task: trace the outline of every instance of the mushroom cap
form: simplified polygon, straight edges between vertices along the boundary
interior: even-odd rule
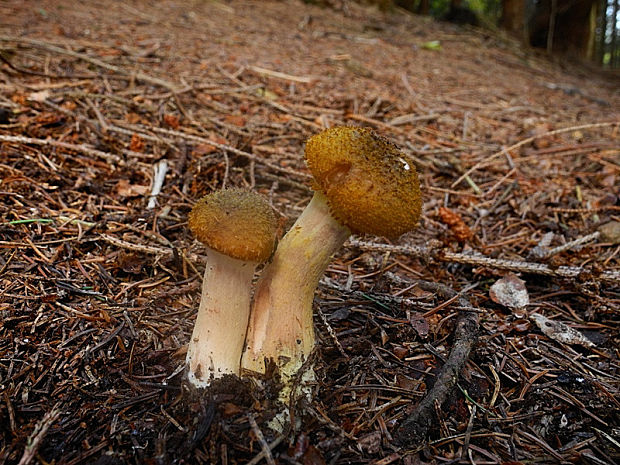
[[[266,200],[255,192],[239,188],[230,188],[208,194],[196,203],[189,214],[189,227],[199,241],[220,253],[236,259],[257,263],[265,262],[273,252],[276,236],[277,222],[274,212]]]
[[[414,228],[419,220],[422,202],[418,178],[415,166],[405,160],[404,156],[395,145],[369,129],[357,127],[334,127],[312,137],[306,142],[305,155],[307,164],[315,179],[316,187],[324,193],[333,216],[355,233],[367,233],[394,238]]]

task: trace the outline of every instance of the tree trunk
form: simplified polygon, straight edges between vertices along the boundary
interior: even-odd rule
[[[618,33],[617,26],[618,18],[619,0],[615,0],[614,5],[613,12],[611,20],[612,21],[611,42],[611,49],[610,66],[614,68],[620,66],[620,60],[618,46]]]
[[[558,11],[557,0],[551,0],[551,7],[549,20],[548,27],[546,48],[548,53],[553,53],[553,45],[555,33],[556,20]]]
[[[398,6],[408,11],[415,12],[416,0],[396,0],[395,3]]]
[[[553,51],[571,55],[583,59],[592,59],[592,51],[593,39],[595,32],[595,25],[592,20],[596,17],[597,0],[557,0],[557,15],[555,18],[555,26],[553,32],[553,41],[552,45]]]
[[[594,55],[594,46],[596,34],[596,18],[599,0],[542,0],[535,2],[531,0],[503,0],[503,11],[501,24],[504,28],[518,36],[524,37],[524,43],[536,47],[546,48],[548,52],[559,53],[573,56],[577,58],[591,60]]]
[[[607,24],[607,4],[608,0],[599,0],[599,6],[600,10],[599,17],[600,34],[598,40],[597,60],[600,65],[605,65],[605,53],[607,48],[606,44]]]
[[[420,0],[417,13],[421,15],[428,15],[430,11],[430,0]]]
[[[502,0],[502,14],[500,20],[500,26],[509,32],[522,39],[526,39],[525,28],[525,16],[526,0]]]

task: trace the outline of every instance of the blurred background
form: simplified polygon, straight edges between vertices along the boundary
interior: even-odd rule
[[[361,3],[370,3],[375,4],[384,11],[403,10],[461,24],[482,26],[492,29],[502,29],[522,40],[524,44],[545,49],[551,53],[561,54],[587,61],[608,68],[616,68],[620,67],[619,28],[620,17],[618,13],[620,0],[357,0]],[[338,0],[304,0],[309,3],[338,8],[346,8],[346,1]]]

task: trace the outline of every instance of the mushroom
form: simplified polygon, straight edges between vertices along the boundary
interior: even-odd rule
[[[315,179],[313,198],[289,231],[280,242],[271,262],[264,269],[256,287],[241,366],[242,370],[265,373],[267,360],[274,360],[285,386],[284,393],[290,392],[291,379],[307,360],[314,347],[312,308],[314,291],[332,256],[352,233],[367,233],[394,238],[414,228],[421,214],[421,197],[416,169],[407,161],[397,147],[368,129],[355,127],[335,127],[312,137],[306,143],[305,154],[306,162]]]
[[[186,360],[189,382],[197,387],[207,387],[212,380],[228,374],[239,375],[240,363],[250,310],[251,286],[256,266],[269,258],[274,248],[277,222],[273,211],[267,202],[258,193],[238,188],[231,188],[209,194],[197,202],[189,214],[189,227],[197,239],[207,246],[207,262],[202,285],[202,292],[198,313],[188,349]]]

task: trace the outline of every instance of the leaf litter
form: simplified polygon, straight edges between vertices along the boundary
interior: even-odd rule
[[[2,56],[11,62],[0,67],[0,463],[112,464],[131,463],[559,463],[618,463],[618,361],[619,247],[608,224],[620,221],[618,142],[620,97],[617,80],[571,62],[556,62],[487,31],[460,28],[403,14],[384,14],[349,2],[342,12],[293,1],[133,2],[42,1],[34,10],[28,3],[11,0],[0,4]],[[302,155],[305,138],[336,123],[370,126],[395,142],[419,171],[426,203],[420,227],[394,244],[355,238],[334,258],[317,294],[316,400],[293,409],[300,427],[280,437],[266,427],[275,410],[269,388],[232,380],[205,396],[191,395],[183,381],[183,361],[199,298],[203,252],[184,227],[193,201],[223,186],[246,186],[265,194],[281,217],[283,230],[292,223],[312,194]],[[521,274],[539,327],[495,304],[488,292],[505,270]],[[420,44],[442,44],[427,51]],[[154,168],[165,161],[165,173]]]

